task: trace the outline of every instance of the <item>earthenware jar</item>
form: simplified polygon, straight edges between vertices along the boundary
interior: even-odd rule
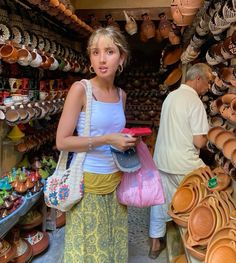
[[[143,13],[145,14],[142,14],[142,17],[143,21],[141,25],[141,32],[140,32],[143,36],[145,38],[148,40],[149,39],[155,37],[155,26],[154,22],[150,19],[150,17],[147,13]]]
[[[20,65],[24,66],[28,66],[31,62],[32,60],[32,56],[30,51],[26,49],[27,48],[23,45],[21,49],[18,50],[18,61],[17,61]]]
[[[166,14],[164,13],[160,13],[159,16],[160,20],[158,26],[159,31],[162,38],[164,39],[169,37],[169,33],[172,28],[171,26],[171,22],[168,20],[167,19]]]
[[[126,14],[128,13],[124,10],[123,12],[125,16],[126,22],[125,28],[126,32],[130,35],[135,35],[133,34],[137,33],[138,27],[137,29],[137,24],[133,16]]]
[[[38,53],[36,49],[34,49],[31,53],[32,57],[32,61],[30,62],[30,66],[33,67],[38,67],[40,66],[42,62],[42,58],[40,54]]]
[[[180,10],[178,6],[171,5],[171,12],[173,19],[178,26],[186,26],[190,25],[193,21],[195,15],[183,15]]]
[[[16,63],[18,59],[18,50],[10,43],[3,45],[0,49],[0,57],[5,61],[8,63],[13,64],[11,63]]]

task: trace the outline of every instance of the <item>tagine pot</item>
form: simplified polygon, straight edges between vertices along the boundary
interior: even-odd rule
[[[32,230],[28,232],[24,232],[23,231],[22,236],[25,240],[29,242],[29,243],[32,247],[33,252],[33,256],[35,256],[41,253],[48,248],[49,244],[49,236],[47,232],[43,232],[36,230]]]

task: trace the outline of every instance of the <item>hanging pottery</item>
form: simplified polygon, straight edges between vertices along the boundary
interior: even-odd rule
[[[127,14],[125,10],[123,12],[125,16],[126,22],[125,28],[126,32],[130,35],[135,35],[133,34],[137,33],[137,24],[133,16]]]
[[[155,37],[155,32],[156,34],[155,30],[156,31],[154,22],[150,19],[150,16],[146,13],[145,13],[141,15],[143,16],[142,17],[143,21],[141,25],[141,29],[140,33],[141,41],[145,40],[145,39],[147,40],[152,38]]]
[[[170,30],[171,30],[171,22],[168,20],[167,19],[166,15],[163,11],[163,13],[160,13],[159,16],[160,19],[158,27],[160,34],[163,39],[168,38]]]
[[[120,31],[120,27],[118,23],[114,20],[111,14],[106,15],[105,17],[107,21],[107,26],[111,26],[118,30],[119,31]]]

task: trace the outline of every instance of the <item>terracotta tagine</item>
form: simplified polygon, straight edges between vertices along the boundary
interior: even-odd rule
[[[44,251],[48,247],[49,243],[49,237],[47,232],[42,232],[37,230],[33,230],[31,231],[22,233],[22,237],[29,242],[29,243],[32,247],[33,251],[33,256],[37,255]]]
[[[2,263],[6,263],[12,260],[16,255],[16,246],[14,244],[10,244],[9,242],[5,240],[1,240],[0,243],[0,262]]]
[[[20,230],[17,228],[13,228],[15,229],[12,229],[13,238],[13,242],[16,247],[16,255],[14,258],[14,263],[23,263],[28,262],[31,258],[33,254],[32,248],[30,244],[27,241],[20,237]]]

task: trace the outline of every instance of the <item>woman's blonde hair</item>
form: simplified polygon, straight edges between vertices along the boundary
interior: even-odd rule
[[[88,55],[90,55],[92,46],[93,46],[100,37],[106,37],[112,40],[113,42],[118,48],[120,52],[120,54],[124,56],[124,65],[126,65],[128,61],[129,55],[129,51],[128,44],[124,35],[120,32],[114,27],[110,26],[104,28],[102,27],[101,27],[95,30],[90,37],[88,41],[88,44],[87,49]]]

